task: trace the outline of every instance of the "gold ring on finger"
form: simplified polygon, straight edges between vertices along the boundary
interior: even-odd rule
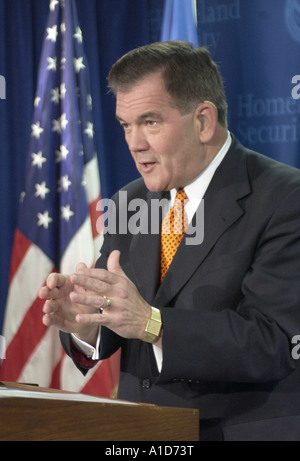
[[[103,294],[103,298],[106,300],[106,304],[105,308],[107,308],[111,307],[111,302],[110,298],[109,298],[104,295]]]

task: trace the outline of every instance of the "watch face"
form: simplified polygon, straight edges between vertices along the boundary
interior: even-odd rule
[[[157,336],[159,335],[161,327],[161,321],[151,320],[148,323],[147,328],[146,326],[146,331]]]
[[[148,322],[145,330],[147,335],[153,335],[153,337],[152,341],[154,341],[156,337],[158,337],[159,336],[162,325],[161,317],[160,315],[160,311],[156,309],[152,308],[152,316]]]
[[[158,335],[160,331],[160,325],[155,323],[156,324],[152,323],[154,324],[149,325],[148,329],[146,330],[150,333],[158,336]]]

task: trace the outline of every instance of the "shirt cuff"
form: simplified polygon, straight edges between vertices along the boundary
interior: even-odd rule
[[[157,367],[160,374],[162,367],[162,349],[159,347],[153,344],[152,347],[153,347],[153,351],[155,356]]]
[[[72,340],[78,351],[88,358],[90,360],[99,360],[99,347],[101,336],[101,327],[99,327],[99,331],[97,339],[96,346],[94,347],[84,341],[79,339],[75,334],[71,333]],[[152,345],[156,361],[157,367],[160,374],[162,367],[162,349],[156,345]]]
[[[75,334],[71,333],[72,340],[74,344],[78,350],[80,352],[84,355],[89,359],[94,360],[99,360],[99,347],[101,335],[101,327],[99,327],[98,338],[97,336],[96,346],[94,347],[84,341],[79,339]]]

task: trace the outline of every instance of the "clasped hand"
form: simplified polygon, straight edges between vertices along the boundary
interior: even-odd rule
[[[107,264],[107,269],[89,269],[82,263],[78,264],[75,273],[69,276],[55,273],[49,275],[46,282],[46,286],[42,287],[39,292],[39,297],[46,300],[43,309],[43,323],[47,326],[55,326],[61,330],[70,333],[74,333],[81,339],[94,346],[96,341],[100,324],[107,327],[124,338],[143,338],[146,325],[151,313],[151,307],[142,297],[135,286],[124,273],[119,263],[120,252],[116,250],[110,254]],[[105,297],[109,298],[111,302],[110,308],[106,308],[107,302]]]

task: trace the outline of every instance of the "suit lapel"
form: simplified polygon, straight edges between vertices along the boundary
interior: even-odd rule
[[[248,177],[246,160],[246,156],[243,148],[233,139],[232,145],[225,158],[217,170],[204,197],[204,234],[203,243],[196,245],[188,244],[188,239],[184,237],[163,282],[158,289],[157,294],[154,300],[154,305],[165,305],[170,302],[205,259],[222,234],[237,220],[241,217],[244,212],[237,201],[251,192]],[[199,233],[199,225],[201,228],[201,222],[197,221],[202,214],[198,212],[198,218],[194,218],[192,225]]]
[[[138,233],[132,240],[130,248],[130,255],[131,267],[139,290],[141,294],[147,302],[152,303],[159,286],[160,268],[160,236],[161,216],[156,213],[155,224],[151,231],[150,226],[153,210],[151,207],[152,200],[156,201],[156,205],[164,198],[166,198],[164,193],[154,193],[148,192],[147,197],[147,202],[141,211],[141,219],[144,219],[148,224],[148,233]]]

